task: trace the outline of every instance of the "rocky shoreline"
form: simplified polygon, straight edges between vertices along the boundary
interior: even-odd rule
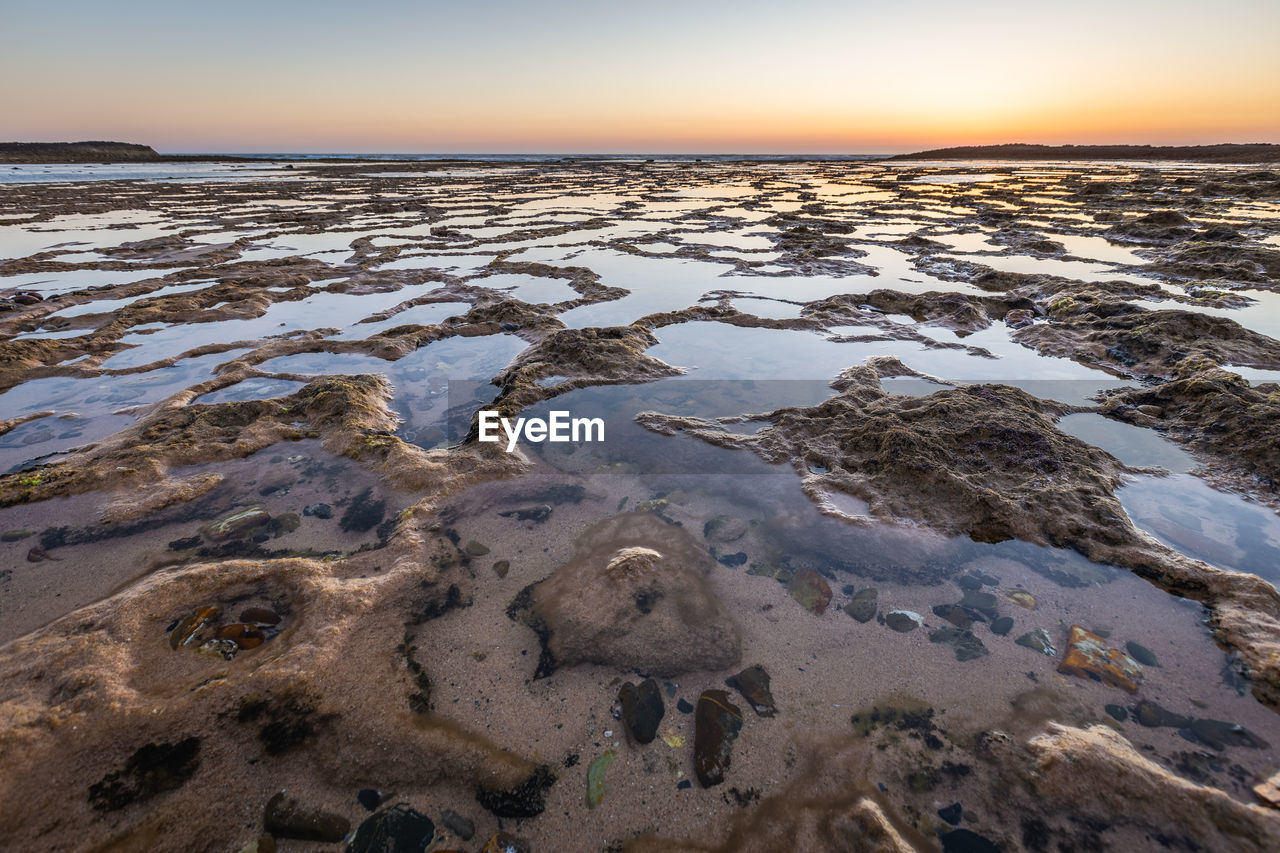
[[[1274,423],[1280,362],[1273,309],[1280,265],[1280,221],[1269,214],[1280,176],[1254,169],[981,165],[982,172],[908,164],[317,164],[232,182],[10,185],[0,264],[0,454],[0,549],[0,797],[26,804],[0,818],[0,834],[27,849],[427,849],[781,850],[802,846],[884,850],[1174,846],[1268,851],[1280,841],[1273,744],[1280,744],[1280,601],[1271,578],[1241,570],[1280,553],[1270,522],[1179,513],[1186,476],[1237,511],[1275,518]],[[478,407],[514,415],[600,404],[615,444],[513,452],[473,440]],[[1165,527],[1147,526],[1125,496],[1134,482],[1166,484]],[[1169,471],[1132,450],[1187,455],[1186,470]],[[1083,416],[1116,444],[1080,437],[1069,422]]]

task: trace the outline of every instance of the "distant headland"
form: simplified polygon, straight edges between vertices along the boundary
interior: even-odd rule
[[[85,163],[158,161],[166,159],[149,146],[138,144],[104,141],[83,141],[79,142],[12,142],[0,143],[0,162],[11,163]]]
[[[1228,163],[1280,162],[1280,145],[1263,143],[1202,145],[1198,146],[1104,145],[1047,145],[1011,143],[997,145],[951,147],[893,156],[891,160],[992,159],[1007,160],[1169,160]]]

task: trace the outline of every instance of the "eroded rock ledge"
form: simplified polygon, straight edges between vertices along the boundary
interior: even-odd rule
[[[1073,549],[1094,561],[1125,567],[1178,595],[1201,601],[1210,609],[1217,641],[1240,654],[1260,701],[1280,708],[1280,594],[1268,583],[1252,575],[1221,570],[1172,551],[1135,528],[1114,495],[1127,469],[1115,457],[1056,429],[1053,418],[1067,409],[1004,385],[978,385],[939,391],[924,397],[890,395],[881,388],[880,377],[914,374],[894,359],[873,359],[869,364],[847,369],[833,385],[840,393],[821,404],[745,416],[750,420],[770,424],[753,435],[729,432],[718,422],[651,412],[639,413],[637,422],[666,436],[682,432],[719,446],[748,449],[771,462],[789,462],[801,476],[806,494],[821,504],[826,492],[840,492],[865,501],[873,517],[901,524],[924,524],[943,532],[989,542],[1011,539]]]

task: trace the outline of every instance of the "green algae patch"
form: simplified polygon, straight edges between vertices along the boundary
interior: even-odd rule
[[[601,802],[605,792],[605,775],[616,754],[612,749],[594,759],[588,767],[587,776],[587,784],[586,803],[589,808],[595,808]]]

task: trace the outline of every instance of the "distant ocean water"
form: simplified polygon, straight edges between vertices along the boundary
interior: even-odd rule
[[[425,154],[403,153],[291,153],[285,152],[257,153],[218,152],[223,156],[231,156],[257,159],[320,160],[330,159],[408,161],[462,160],[500,162],[556,162],[566,160],[586,160],[631,162],[652,160],[662,162],[694,161],[727,162],[744,160],[785,162],[821,160],[836,161],[856,161],[882,159],[890,154],[704,154],[639,153],[625,154],[521,153],[443,153]]]
[[[263,165],[241,163],[185,162],[151,162],[96,164],[0,164],[0,183],[50,183],[105,180],[186,181],[234,181],[251,180],[269,176],[280,178],[281,161],[334,161],[462,161],[502,163],[546,163],[570,161],[613,162],[729,162],[746,160],[778,162],[833,161],[863,161],[880,159],[889,155],[853,154],[828,155],[766,154],[628,154],[611,155],[589,154],[452,154],[238,152],[184,153],[177,156],[244,158],[263,161]]]

